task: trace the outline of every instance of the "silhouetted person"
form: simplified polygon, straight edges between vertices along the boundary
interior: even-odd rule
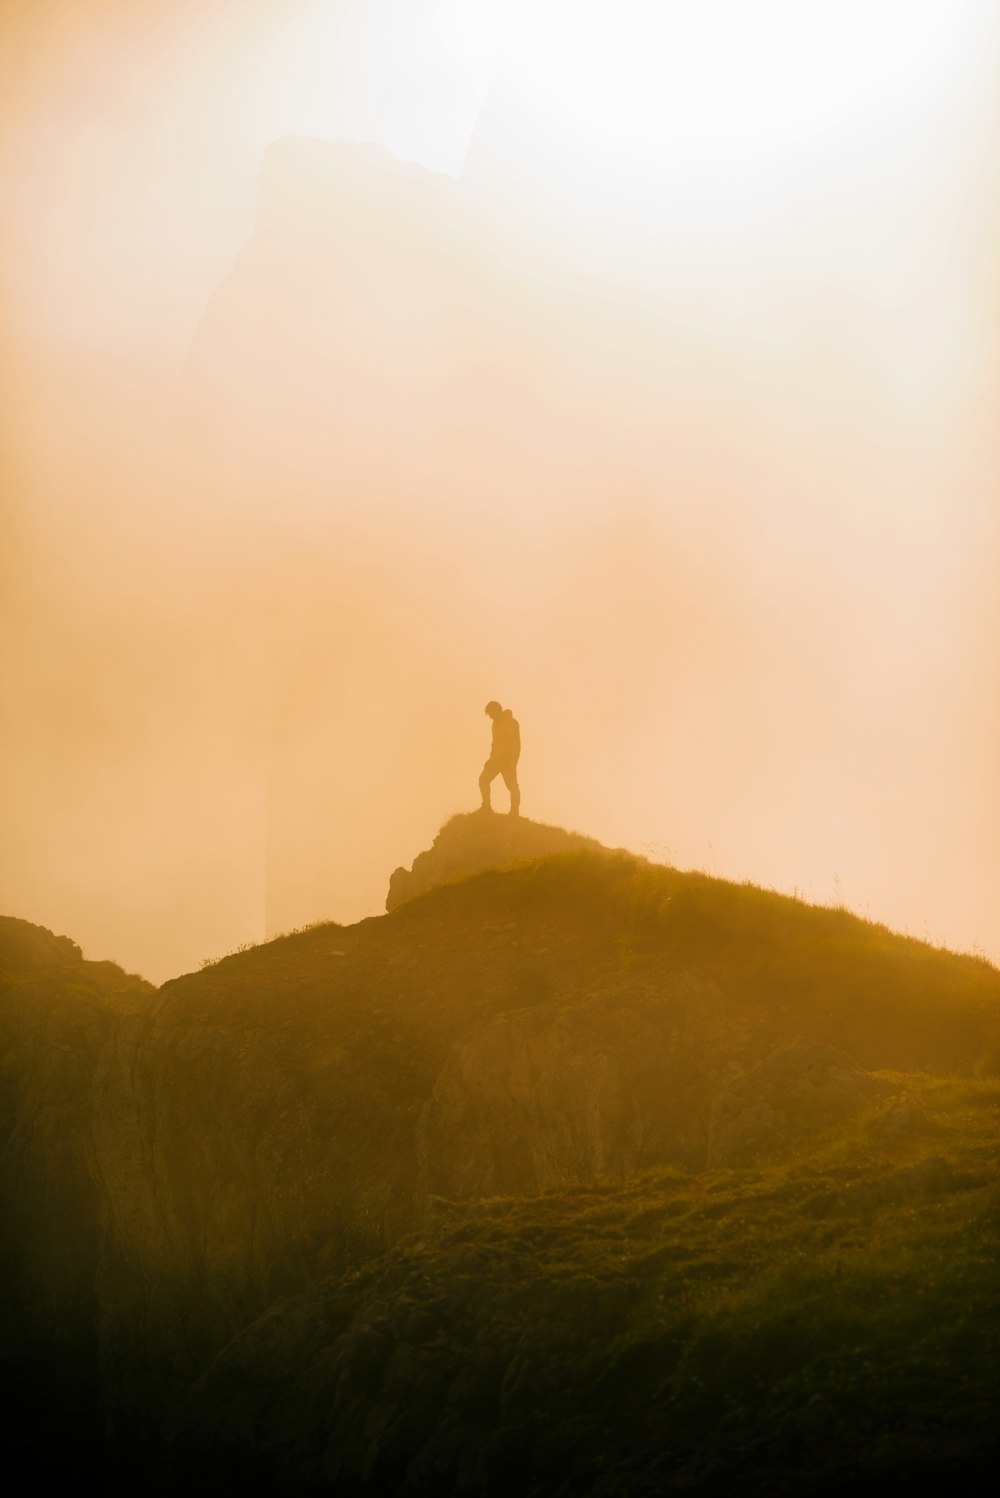
[[[519,812],[520,794],[516,772],[520,749],[520,737],[519,726],[510,709],[503,709],[497,701],[491,701],[486,705],[485,712],[493,721],[491,752],[479,779],[483,810],[491,810],[491,783],[499,774],[510,793],[510,815],[517,816]]]

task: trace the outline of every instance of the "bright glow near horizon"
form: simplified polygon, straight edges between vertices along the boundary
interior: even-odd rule
[[[988,0],[850,0],[803,5],[800,0],[688,0],[666,5],[659,0],[538,0],[439,0],[429,8],[389,2],[367,7],[319,3],[292,12],[282,50],[286,64],[297,56],[272,107],[276,132],[382,138],[386,145],[438,169],[457,170],[463,126],[453,106],[464,105],[466,131],[491,83],[504,85],[578,141],[582,168],[600,156],[665,164],[678,175],[709,176],[714,191],[726,175],[741,194],[755,175],[800,162],[814,152],[878,144],[879,132],[898,130],[900,118],[927,115],[954,84],[956,70],[968,66],[990,13]],[[331,66],[347,44],[360,50],[371,86],[350,100],[330,86]]]
[[[682,156],[699,165],[723,158],[744,162],[758,155],[803,153],[825,138],[869,132],[896,105],[921,104],[941,88],[971,38],[970,26],[982,4],[942,4],[940,0],[840,0],[836,4],[802,5],[800,0],[714,0],[668,5],[631,0],[619,6],[569,4],[557,0],[548,34],[511,63],[514,78],[584,140],[604,140],[625,153]]]
[[[574,0],[98,0],[84,8],[40,0],[0,16],[0,206],[10,405],[0,457],[7,469],[4,697],[11,726],[0,752],[0,911],[27,916],[159,978],[261,935],[264,894],[279,925],[375,912],[389,871],[474,793],[486,693],[513,704],[525,730],[525,816],[572,825],[615,845],[662,848],[675,863],[831,898],[895,924],[1000,955],[1000,721],[986,685],[997,677],[997,199],[1000,7],[995,0]],[[320,240],[270,242],[253,228],[260,161],[270,142],[291,135],[378,143],[405,161],[466,178],[451,198],[485,245],[456,259],[450,229],[407,258],[414,206],[450,197],[415,172],[384,175],[413,185],[376,224],[345,190],[342,257]],[[301,191],[330,151],[289,146],[272,153]]]

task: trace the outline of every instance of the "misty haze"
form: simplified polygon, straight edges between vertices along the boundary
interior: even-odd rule
[[[552,0],[101,0],[76,8],[42,0],[0,16],[2,415],[0,422],[0,910],[6,1278],[3,1360],[35,1476],[165,1492],[798,1492],[987,1465],[999,1302],[986,1266],[1000,1065],[1000,527],[998,523],[1000,15],[989,0],[752,1]],[[880,1430],[906,1430],[887,1446],[850,1411],[842,1347],[879,1346]],[[810,1323],[804,1279],[757,1280],[747,1218],[776,1265],[805,1254],[830,1310]],[[966,1350],[974,1386],[965,1414],[944,1405],[934,1377]],[[939,1299],[875,1312],[916,1263]],[[50,1380],[70,1454],[43,1456]],[[668,1445],[630,1407],[672,1410]],[[757,1424],[782,1452],[771,1488]],[[954,1344],[921,1341],[930,1324],[955,1326]]]
[[[378,911],[385,868],[463,805],[484,686],[516,698],[533,740],[529,787],[537,814],[675,863],[836,902],[937,940],[999,953],[996,670],[995,394],[996,94],[983,51],[945,52],[938,73],[892,76],[856,120],[817,124],[818,139],[763,138],[748,162],[720,131],[694,192],[674,143],[630,166],[612,132],[602,152],[501,67],[474,98],[457,93],[437,141],[420,134],[435,83],[413,63],[410,135],[386,113],[380,144],[288,136],[267,143],[252,97],[285,53],[247,50],[246,24],[224,3],[210,17],[148,5],[143,28],[109,5],[49,36],[43,18],[9,22],[12,87],[4,108],[8,160],[5,628],[4,903],[160,979],[278,929]],[[356,6],[339,7],[330,86],[365,94],[369,130],[380,107]],[[616,100],[642,33],[639,13],[605,50],[593,88]],[[211,90],[231,68],[246,139],[228,143]],[[411,35],[385,6],[385,89],[398,82]],[[433,165],[458,150],[456,177],[403,158],[407,143]],[[838,36],[828,22],[801,64]],[[278,26],[276,10],[257,5],[257,24]]]

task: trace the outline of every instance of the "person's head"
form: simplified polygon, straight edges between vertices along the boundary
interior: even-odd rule
[[[486,704],[485,711],[486,715],[495,721],[502,713],[502,708],[499,702],[492,700]]]

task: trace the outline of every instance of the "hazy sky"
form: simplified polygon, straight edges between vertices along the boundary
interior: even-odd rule
[[[485,700],[509,702],[522,722],[524,811],[678,863],[803,893],[1000,960],[1000,610],[998,606],[998,9],[986,0],[534,4],[189,0],[40,0],[0,10],[0,308],[3,319],[0,905],[161,980],[275,928],[378,911],[393,864],[410,860],[451,812],[471,807],[488,740]],[[354,154],[286,144],[288,136],[354,144]]]

